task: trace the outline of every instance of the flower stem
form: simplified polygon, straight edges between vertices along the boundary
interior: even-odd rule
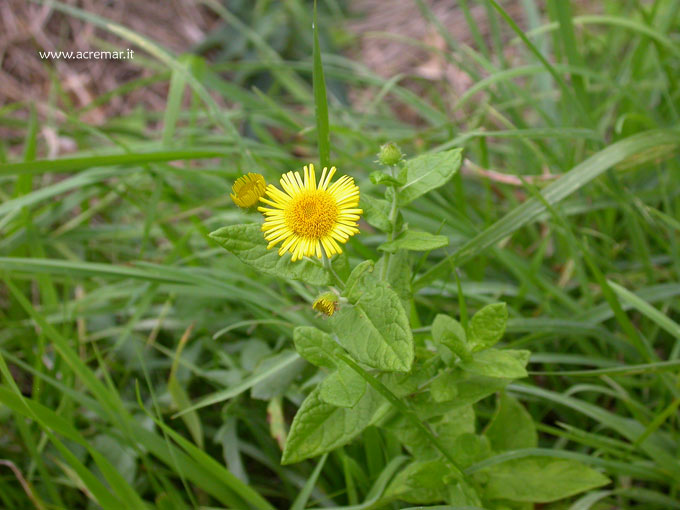
[[[393,241],[396,228],[397,216],[397,199],[398,193],[397,186],[393,184],[392,186],[393,192],[391,206],[388,218],[392,229],[387,234],[388,241]],[[392,254],[387,251],[384,256],[384,263],[381,272],[381,279],[386,280],[389,262]],[[390,170],[393,177],[395,173],[395,167],[391,165]]]
[[[457,478],[466,480],[465,474],[449,450],[433,432],[427,424],[420,420],[416,413],[383,384],[383,383],[362,368],[345,354],[338,354],[338,358],[345,362],[351,368],[379,393],[396,409],[416,428],[422,431],[435,448],[448,460]]]
[[[324,266],[340,289],[344,289],[345,285],[344,282],[336,272],[332,266],[330,259],[327,256],[324,250],[322,248],[322,252],[323,264]]]

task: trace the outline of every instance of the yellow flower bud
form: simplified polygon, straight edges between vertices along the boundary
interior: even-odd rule
[[[230,196],[236,205],[242,208],[251,208],[258,204],[260,198],[265,194],[266,182],[263,176],[257,173],[249,173],[236,180],[232,187],[232,192]]]
[[[312,308],[328,316],[332,316],[337,309],[337,296],[331,292],[327,292],[317,297],[312,306]]]

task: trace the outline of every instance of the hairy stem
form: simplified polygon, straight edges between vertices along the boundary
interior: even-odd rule
[[[322,248],[322,252],[323,264],[324,266],[340,289],[344,289],[345,285],[344,282],[336,272],[332,266],[330,259],[327,256],[324,250]]]
[[[396,230],[398,193],[397,186],[393,184],[392,188],[394,192],[392,197],[391,206],[388,218],[391,228],[387,235],[388,241],[392,241]],[[386,252],[384,256],[384,263],[381,272],[381,279],[386,281],[388,268],[391,256],[392,253]],[[393,177],[395,176],[395,167],[391,165],[390,170]]]

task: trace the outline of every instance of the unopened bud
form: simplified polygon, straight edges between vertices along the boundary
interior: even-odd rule
[[[394,166],[402,159],[403,155],[400,149],[395,142],[389,142],[383,145],[382,145],[378,154],[378,158],[380,163],[387,166]]]

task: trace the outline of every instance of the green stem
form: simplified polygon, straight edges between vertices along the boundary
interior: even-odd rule
[[[465,479],[465,475],[451,454],[439,439],[433,433],[426,424],[419,419],[413,410],[409,408],[381,382],[363,369],[355,362],[350,358],[344,354],[338,354],[337,357],[346,363],[400,412],[417,428],[421,430],[435,447],[450,463],[454,470],[456,475],[461,479]]]
[[[344,289],[345,285],[344,281],[340,277],[333,268],[330,260],[327,256],[323,248],[322,251],[323,265],[332,277],[335,282],[341,290]]]
[[[387,236],[388,241],[392,241],[396,230],[397,214],[398,191],[396,185],[392,185],[393,193],[390,212],[388,217],[391,227],[391,229]],[[384,256],[384,263],[381,272],[381,279],[386,280],[388,268],[391,256],[391,253],[387,252]],[[395,171],[394,172],[395,167],[393,166],[389,168],[393,177],[394,177]]]

